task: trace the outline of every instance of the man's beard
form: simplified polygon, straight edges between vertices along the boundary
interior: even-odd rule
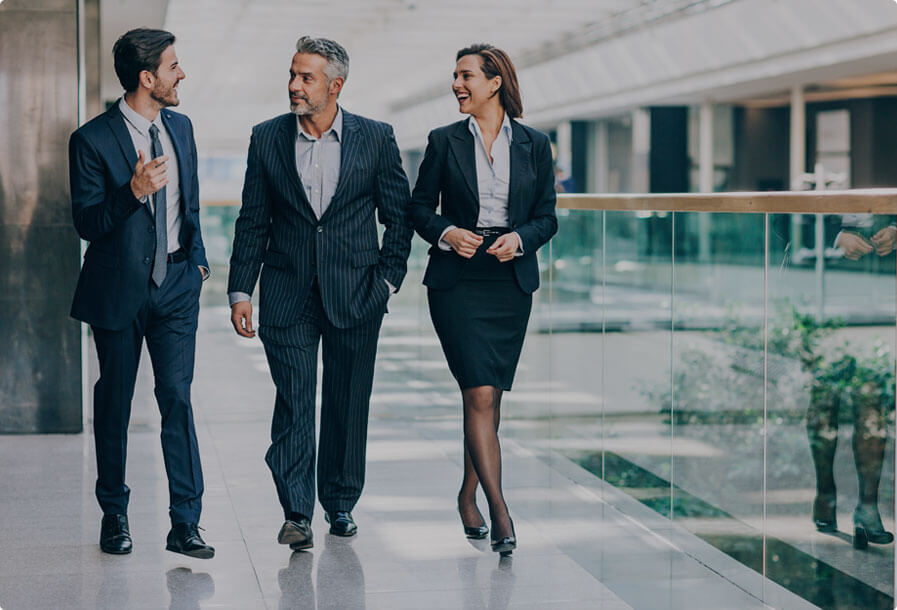
[[[151,98],[157,102],[163,107],[177,106],[180,103],[173,85],[168,88],[163,90],[159,87],[154,88],[151,93]]]
[[[290,108],[292,113],[298,116],[306,116],[315,114],[320,111],[326,106],[326,102],[319,104],[314,104],[309,100],[305,100],[305,104],[301,104],[290,102]]]

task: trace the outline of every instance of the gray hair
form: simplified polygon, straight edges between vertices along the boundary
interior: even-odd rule
[[[328,62],[324,71],[330,81],[339,77],[347,80],[349,65],[349,56],[345,49],[339,44],[332,40],[324,38],[316,38],[308,36],[301,36],[296,43],[296,52],[306,54],[315,54],[324,57]]]

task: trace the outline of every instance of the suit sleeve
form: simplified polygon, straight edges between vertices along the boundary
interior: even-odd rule
[[[247,165],[242,194],[242,205],[235,226],[235,232],[231,258],[227,293],[240,292],[251,295],[256,285],[268,239],[270,211],[270,205],[259,148],[258,135],[253,133],[250,142],[247,160]]]
[[[130,186],[130,179],[112,191],[107,190],[105,165],[96,149],[80,130],[71,135],[69,143],[69,169],[73,219],[74,225],[81,238],[88,241],[96,240],[106,235],[122,224],[132,214],[142,206],[141,202],[134,196]]]
[[[189,119],[185,117],[189,129],[193,166],[191,170],[192,192],[195,197],[194,205],[196,209],[191,209],[191,213],[196,214],[196,233],[194,237],[191,252],[191,262],[198,266],[209,268],[201,232],[201,225],[199,217],[199,192],[198,169],[198,158],[192,123]]]
[[[411,241],[413,233],[407,219],[406,212],[410,196],[407,178],[402,167],[401,160],[392,128],[388,126],[379,155],[379,165],[376,175],[375,193],[379,222],[385,226],[379,258],[379,269],[381,276],[391,284],[397,291],[400,287],[407,270],[407,260],[410,253]]]
[[[436,246],[444,231],[453,224],[435,211],[440,202],[441,177],[446,144],[445,139],[431,132],[428,137],[428,142],[423,160],[420,165],[417,181],[412,196],[408,214],[412,225],[421,237],[430,243]]]
[[[556,234],[558,226],[556,215],[556,195],[549,139],[540,133],[535,148],[535,160],[537,171],[537,176],[535,189],[537,199],[528,220],[514,229],[520,237],[522,250],[526,253],[532,253],[546,243]]]

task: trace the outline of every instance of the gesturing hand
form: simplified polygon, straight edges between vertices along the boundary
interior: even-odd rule
[[[250,301],[242,301],[236,303],[231,306],[231,322],[236,332],[243,337],[251,338],[255,337],[256,332],[252,329],[252,306]]]
[[[135,166],[135,171],[130,182],[132,192],[137,199],[141,199],[158,191],[168,183],[166,172],[166,163],[169,158],[167,155],[160,156],[146,163],[143,151],[138,151],[138,160]]]
[[[842,231],[837,237],[835,245],[843,251],[845,257],[855,261],[868,254],[873,251],[873,246],[860,236],[850,232]]]
[[[875,248],[876,252],[879,256],[884,256],[890,253],[895,247],[895,243],[897,243],[897,229],[889,226],[878,231],[870,240]]]
[[[447,232],[442,239],[450,245],[456,253],[465,258],[471,258],[482,243],[483,237],[465,229],[456,228]]]
[[[516,233],[511,232],[501,235],[486,252],[495,256],[501,262],[507,262],[513,259],[519,247],[519,239]]]

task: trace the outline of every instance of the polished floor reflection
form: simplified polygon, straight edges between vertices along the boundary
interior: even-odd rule
[[[538,451],[526,441],[528,421],[509,418],[505,445],[505,484],[520,543],[512,558],[500,560],[484,541],[466,540],[453,503],[462,471],[460,418],[451,400],[456,391],[408,379],[401,363],[438,361],[437,345],[420,332],[416,309],[398,305],[386,319],[370,427],[366,490],[354,514],[361,532],[352,540],[330,536],[319,511],[314,517],[315,547],[309,552],[292,553],[274,541],[282,520],[271,478],[264,463],[273,394],[260,342],[240,340],[230,330],[225,308],[205,307],[201,314],[194,401],[206,483],[203,518],[204,537],[217,548],[216,558],[205,562],[164,552],[167,494],[158,435],[159,427],[147,369],[141,371],[131,425],[128,481],[132,489],[130,516],[135,551],[129,556],[103,555],[97,545],[100,515],[93,496],[94,472],[92,435],[4,437],[0,443],[0,465],[5,477],[0,502],[0,606],[6,610],[25,608],[251,608],[416,609],[424,608],[675,609],[764,608],[760,592],[733,585],[727,575],[748,569],[713,553],[714,549],[560,455]],[[810,607],[785,591],[786,607]]]

